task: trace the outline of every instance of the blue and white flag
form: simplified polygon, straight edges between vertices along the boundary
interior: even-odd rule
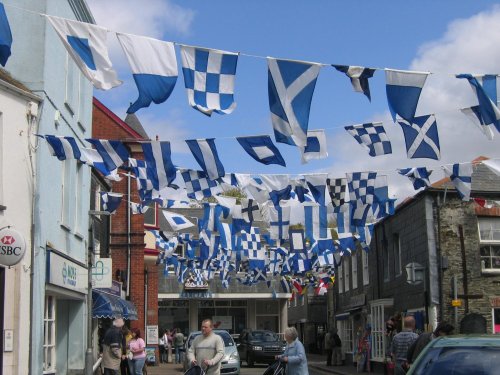
[[[251,227],[251,223],[246,221],[243,217],[242,212],[242,206],[240,205],[235,205],[232,211],[232,222],[234,233],[238,233],[243,230],[247,232],[249,232]]]
[[[241,200],[241,217],[247,222],[251,224],[255,220],[262,220],[262,216],[260,212],[260,208],[258,204],[255,200],[251,199],[243,198]]]
[[[384,128],[382,122],[378,122],[374,123],[367,123],[358,125],[346,126],[345,129],[348,133],[354,137],[359,144],[363,146],[369,151],[369,155],[373,157],[392,153],[392,149],[390,141],[388,138]]]
[[[232,224],[222,222],[218,222],[217,231],[219,232],[220,238],[220,247],[227,250],[233,250],[235,247],[235,237],[233,234],[233,228]]]
[[[222,189],[216,181],[209,179],[205,172],[184,169],[180,172],[185,184],[187,195],[190,199],[202,200],[203,198],[207,198],[222,193]]]
[[[280,280],[280,283],[283,293],[290,294],[292,293],[292,287],[291,282],[288,277],[284,276],[282,276]]]
[[[371,204],[374,202],[375,192],[375,181],[377,176],[377,172],[356,172],[352,173],[348,173],[346,174],[349,190],[350,197],[350,201],[359,201],[364,204]]]
[[[338,241],[338,246],[340,247],[340,251],[341,255],[345,254],[346,253],[350,253],[356,250],[356,242],[359,237],[359,235],[347,232],[345,233],[339,233],[337,243]]]
[[[305,242],[303,230],[295,230],[289,229],[290,249],[290,254],[293,254],[292,267],[295,273],[303,273],[310,270],[312,265],[311,260],[309,259]]]
[[[117,169],[110,171],[107,169],[105,165],[101,155],[95,149],[87,148],[81,148],[81,161],[86,164],[94,168],[100,172],[106,179],[114,181],[121,181],[122,178],[117,174]]]
[[[194,224],[188,220],[187,219],[186,217],[182,215],[177,213],[164,210],[162,210],[162,212],[165,218],[171,227],[173,231],[177,232],[194,226]]]
[[[118,208],[122,200],[123,196],[124,195],[119,193],[105,192],[100,192],[101,207],[103,211],[106,211],[112,214],[114,214]]]
[[[12,35],[10,26],[5,10],[3,3],[0,3],[0,64],[5,67],[7,61],[11,54],[12,39]]]
[[[446,176],[448,176],[455,187],[461,198],[465,201],[469,201],[470,198],[473,168],[472,163],[458,163],[454,164],[450,167],[446,165],[442,167]]]
[[[478,108],[478,112],[481,122],[486,125],[494,125],[500,133],[500,110],[497,105],[498,101],[497,92],[497,75],[491,75],[473,76],[470,74],[460,74],[455,77],[460,78],[467,79],[476,95],[479,104]]]
[[[68,52],[85,77],[98,89],[107,90],[122,84],[113,68],[108,55],[108,50],[106,41],[108,30],[99,26],[67,19],[45,15],[53,27]]]
[[[268,58],[268,84],[269,104],[271,113],[271,117],[276,141],[300,147],[306,147],[310,107],[318,75],[321,68],[320,64],[301,62],[302,61],[280,60],[272,58]]]
[[[303,165],[313,159],[323,159],[328,157],[327,142],[325,132],[322,128],[318,130],[307,130],[307,137],[306,146],[301,148],[302,154],[301,161]]]
[[[119,167],[129,159],[129,153],[127,149],[121,141],[113,140],[87,139],[86,140],[94,146],[97,151],[101,156],[103,160],[104,164],[109,171],[113,171]]]
[[[328,178],[326,182],[331,200],[331,202],[335,212],[339,212],[346,203],[347,185],[347,178]]]
[[[200,237],[200,260],[207,260],[215,258],[218,254],[220,242],[220,236],[218,236],[214,233],[209,231],[204,230],[199,233]]]
[[[459,110],[468,117],[483,133],[491,141],[494,137],[494,129],[496,129],[495,124],[491,123],[487,124],[484,119],[481,113],[481,110],[479,106],[472,106],[474,107],[463,108]]]
[[[228,209],[216,203],[203,203],[204,212],[203,217],[198,220],[198,225],[199,231],[206,229],[210,231],[218,231],[218,226],[221,221],[220,217],[223,213],[226,219],[228,215]]]
[[[225,176],[224,168],[218,156],[214,138],[208,138],[210,139],[205,139],[187,140],[185,141],[189,147],[194,157],[203,170],[208,176],[212,180],[216,180],[220,178]]]
[[[166,141],[153,141],[149,142],[141,143],[144,155],[144,159],[148,170],[148,174],[153,184],[153,188],[156,190],[160,190],[170,185],[176,179],[176,169],[173,164],[171,158],[171,152],[170,143]]]
[[[336,69],[341,72],[345,73],[346,76],[349,77],[354,91],[362,93],[371,101],[371,98],[368,79],[372,77],[376,70],[359,66],[331,65]]]
[[[315,202],[322,206],[327,206],[327,194],[328,196],[327,187],[327,180],[328,174],[312,174],[310,175],[305,175],[305,180],[310,193],[313,197]]]
[[[286,167],[286,163],[281,154],[268,135],[261,135],[263,136],[258,136],[238,137],[236,138],[239,143],[248,154],[255,160],[265,165],[276,164]]]
[[[76,141],[73,137],[69,137],[49,135],[37,135],[46,140],[52,155],[57,157],[60,161],[72,159],[81,160],[81,151]]]
[[[423,187],[431,186],[429,179],[429,177],[432,172],[433,171],[429,172],[425,167],[416,167],[412,168],[397,169],[398,173],[409,178],[413,185],[415,190],[417,190]]]
[[[251,227],[250,232],[242,231],[240,236],[238,239],[238,248],[240,252],[244,256],[249,257],[249,251],[256,250],[260,250],[261,248],[260,229],[256,227]]]
[[[159,104],[164,102],[168,99],[174,88],[177,80],[178,74],[174,43],[162,41],[156,39],[128,34],[116,33],[117,37],[127,58],[136,84],[139,92],[139,98],[128,108],[127,113],[134,113],[141,108],[149,107],[152,102]]]
[[[404,134],[408,158],[428,158],[438,160],[440,159],[440,146],[437,125],[434,115],[427,115],[425,116],[416,117],[410,122],[399,119],[398,121],[402,128]]]
[[[365,226],[368,217],[371,212],[372,206],[371,204],[364,204],[360,202],[355,202],[353,205],[352,217],[351,221],[352,225],[358,227]]]
[[[304,205],[304,219],[305,233],[307,237],[311,240],[327,239],[331,235],[328,229],[328,215],[326,206],[314,205],[315,206],[308,205]]]
[[[238,58],[238,54],[230,52],[189,46],[185,45],[180,45],[185,86],[187,91],[189,105],[201,112],[209,116],[214,112],[221,114],[229,114],[236,108],[236,103],[234,100],[234,87],[236,70]]]
[[[279,239],[288,239],[288,235],[290,222],[290,218],[291,208],[288,206],[285,207],[269,205],[268,209],[270,222],[269,223],[270,227],[269,231],[272,239],[278,240]]]
[[[370,245],[372,238],[374,228],[375,224],[369,224],[363,227],[358,227],[356,230],[359,235],[359,239],[358,240],[363,250],[368,251],[370,250]]]
[[[129,204],[132,214],[136,215],[137,214],[143,214],[151,207],[149,206],[145,206],[141,204],[133,202],[129,202]]]
[[[385,69],[386,77],[386,92],[389,106],[394,122],[396,122],[396,115],[398,115],[410,123],[414,118],[419,98],[427,77],[431,73],[425,72],[403,71],[399,70]]]

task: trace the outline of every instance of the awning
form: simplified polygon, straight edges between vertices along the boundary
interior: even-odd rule
[[[93,290],[92,293],[93,306],[92,311],[93,318],[112,318],[121,317],[128,320],[138,320],[137,310],[132,303],[112,294],[97,290]]]

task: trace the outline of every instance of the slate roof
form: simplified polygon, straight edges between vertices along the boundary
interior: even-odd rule
[[[124,121],[129,126],[138,133],[144,138],[149,140],[149,137],[139,120],[135,114],[127,114],[127,115]]]

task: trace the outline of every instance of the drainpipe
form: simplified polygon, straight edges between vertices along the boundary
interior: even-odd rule
[[[437,198],[434,198],[434,207],[436,211],[437,229],[437,257],[438,265],[439,269],[438,270],[439,306],[439,322],[443,321],[444,311],[443,313],[444,308],[443,304],[444,299],[443,294],[443,287],[442,283],[443,279],[443,266],[442,262],[441,241],[441,232],[440,213],[440,209],[439,202],[436,201]]]
[[[131,238],[130,234],[131,228],[130,208],[127,203],[127,211],[126,209],[127,215],[127,269],[126,292],[126,297],[130,298],[130,290],[131,268]],[[131,182],[130,171],[127,177],[127,198],[130,203],[131,200]],[[130,167],[130,162],[128,162],[128,166]]]
[[[148,273],[147,269],[145,269],[144,274],[144,332],[147,333],[147,324],[148,324],[147,320],[148,300]]]

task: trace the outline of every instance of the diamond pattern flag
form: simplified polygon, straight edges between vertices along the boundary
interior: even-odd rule
[[[190,199],[202,200],[203,198],[207,198],[218,194],[222,192],[222,189],[219,184],[215,181],[208,178],[205,172],[183,169],[181,171],[181,175],[185,183],[187,194]]]
[[[279,60],[272,58],[268,58],[268,82],[269,104],[271,113],[271,117],[276,141],[300,147],[305,147],[307,143],[307,137],[310,107],[317,79],[321,66],[320,64],[316,64],[297,61],[283,60]]]
[[[399,70],[385,69],[386,77],[386,92],[389,106],[394,122],[396,122],[396,115],[398,115],[410,123],[414,118],[419,98],[427,77],[431,73],[425,72],[403,71]]]
[[[349,188],[350,200],[353,201],[359,201],[364,204],[372,204],[374,200],[375,188],[375,181],[377,176],[377,172],[355,172],[346,174]]]
[[[346,126],[345,128],[347,132],[355,138],[358,143],[368,149],[369,155],[373,157],[392,153],[392,147],[381,121],[376,123],[369,123],[357,125]]]
[[[469,201],[470,197],[471,189],[472,177],[473,168],[472,163],[456,163],[451,166],[451,168],[448,166],[442,166],[442,167],[447,177],[448,176],[455,187],[462,200]]]
[[[255,160],[261,163],[266,165],[275,164],[281,165],[286,167],[286,163],[281,154],[268,135],[259,136],[239,137],[236,138],[245,151]]]
[[[408,158],[427,158],[436,160],[440,160],[440,146],[437,125],[434,115],[427,115],[425,116],[416,117],[410,122],[403,120],[398,120],[404,134]]]
[[[178,74],[177,63],[174,44],[170,42],[166,42],[151,38],[127,34],[117,33],[117,37],[127,58],[136,84],[139,92],[139,98],[128,108],[127,113],[134,113],[141,108],[148,107],[151,103],[160,104],[167,100],[174,88],[176,83]]]
[[[416,168],[411,168],[397,169],[398,173],[409,178],[413,185],[415,190],[417,190],[423,187],[430,186],[429,177],[431,173],[424,167],[414,167]]]
[[[234,86],[238,54],[224,51],[194,47],[185,45],[180,45],[181,52],[184,80],[190,106],[209,116],[214,112],[221,114],[229,114],[236,108],[236,103],[234,100]]]
[[[194,224],[188,220],[182,215],[177,213],[164,210],[162,210],[162,212],[165,218],[171,227],[173,231],[177,232],[193,226],[194,226]]]
[[[215,180],[225,176],[224,168],[218,156],[214,137],[209,139],[205,139],[187,140],[185,141],[189,147],[193,155],[198,163],[211,180]]]
[[[368,79],[372,77],[376,70],[359,66],[331,65],[337,70],[346,74],[346,76],[350,78],[352,86],[355,92],[363,93],[371,102],[371,98]]]
[[[308,130],[307,137],[306,146],[301,148],[302,154],[301,160],[302,164],[308,163],[310,160],[317,159],[323,159],[328,157],[327,142],[325,132],[322,128],[319,130]]]
[[[108,30],[102,27],[87,23],[46,15],[47,19],[53,27],[67,51],[81,71],[84,76],[98,89],[107,90],[122,84],[119,79],[118,81],[116,72],[112,69],[112,65],[108,55],[108,51],[106,41]]]

